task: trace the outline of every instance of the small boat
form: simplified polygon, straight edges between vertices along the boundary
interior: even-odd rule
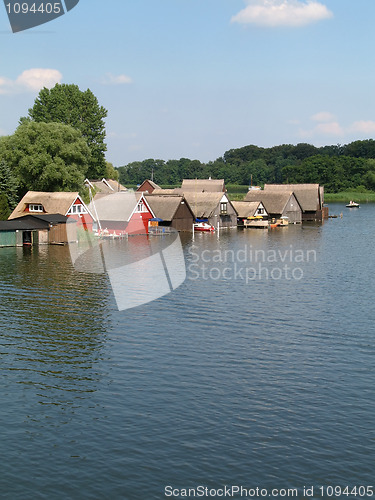
[[[270,223],[269,224],[269,228],[274,229],[272,228],[283,227],[287,227],[289,224],[289,219],[287,216],[283,216],[279,219],[272,219]]]
[[[244,219],[243,223],[243,227],[250,228],[268,228],[268,220],[264,219],[263,216],[259,215],[260,216],[250,216],[246,218],[248,219]]]
[[[279,222],[279,226],[282,227],[288,226],[289,224],[289,218],[286,216],[282,216],[281,218],[276,221]]]
[[[214,226],[213,226],[207,222],[197,222],[193,224],[194,228],[194,231],[211,232],[215,231],[215,230]]]
[[[346,205],[346,207],[351,208],[359,208],[360,204],[359,206],[359,203],[357,203],[351,200],[349,203],[349,204]]]

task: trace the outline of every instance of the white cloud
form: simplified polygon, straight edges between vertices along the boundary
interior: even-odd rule
[[[342,126],[336,119],[334,115],[328,112],[319,112],[311,117],[311,121],[319,122],[311,130],[299,130],[299,136],[306,138],[311,138],[317,136],[335,136],[339,137],[348,136],[355,134],[362,136],[364,135],[369,136],[375,134],[375,121],[365,120],[356,121],[347,126]]]
[[[110,74],[112,73],[107,73],[105,77],[103,78],[102,83],[105,85],[117,85],[128,84],[132,83],[132,79],[128,76],[124,74],[116,75]]]
[[[0,77],[0,94],[18,93],[28,91],[37,91],[44,87],[51,88],[57,83],[60,83],[62,79],[62,75],[59,71],[54,69],[32,68],[24,71],[14,80],[4,77]]]
[[[335,120],[335,116],[332,113],[328,112],[319,112],[317,113],[311,117],[312,120],[318,122],[330,122]]]
[[[300,1],[302,0],[247,0],[248,5],[231,19],[232,22],[236,22],[242,24],[252,24],[269,27],[285,26],[298,27],[329,18],[333,16],[332,12],[324,5],[314,0]]]
[[[375,122],[373,121],[356,121],[351,125],[350,130],[352,132],[362,133],[367,134],[371,134],[371,135],[375,134]]]
[[[345,134],[344,130],[337,121],[332,122],[322,123],[321,123],[317,125],[315,129],[315,133],[319,134],[328,135],[340,136]]]
[[[33,91],[37,91],[44,87],[50,88],[54,86],[56,83],[60,83],[62,79],[62,74],[58,70],[52,69],[33,68],[28,70],[23,71],[23,73],[17,77],[16,83],[29,89]]]

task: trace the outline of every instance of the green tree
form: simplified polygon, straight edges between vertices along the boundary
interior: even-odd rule
[[[371,139],[367,139],[369,140],[355,141],[343,147],[343,154],[349,156],[353,157],[370,158],[375,158],[375,140]]]
[[[257,159],[259,160],[254,160],[247,164],[245,168],[244,167],[244,172],[242,184],[262,185],[263,184],[272,181],[271,173],[271,169],[263,159]]]
[[[110,179],[118,181],[119,179],[119,171],[115,168],[111,162],[106,161],[105,177],[106,179]]]
[[[2,192],[0,192],[0,220],[6,220],[9,216],[11,212],[8,202],[6,194]]]
[[[97,99],[91,91],[92,90],[81,91],[77,85],[69,84],[57,84],[51,89],[43,88],[36,99],[33,107],[29,109],[29,119],[36,122],[56,122],[71,126],[80,131],[90,149],[91,157],[87,176],[94,179],[104,177],[106,168],[105,156],[105,152],[107,148],[105,142],[105,124],[104,120],[107,115],[107,111],[104,107],[100,106]],[[21,119],[20,124],[24,123],[28,119]]]
[[[79,131],[68,125],[57,123],[38,123],[26,121],[18,127],[15,133],[0,142],[0,151],[1,155],[17,177],[20,185],[20,195],[29,190],[44,191],[74,191],[82,188],[91,158],[89,148]]]
[[[11,210],[13,210],[17,204],[18,198],[18,181],[5,161],[1,160],[0,163],[0,193],[2,196],[2,215],[4,218],[3,211],[9,212],[5,218],[9,216]],[[7,209],[3,208],[7,205]]]

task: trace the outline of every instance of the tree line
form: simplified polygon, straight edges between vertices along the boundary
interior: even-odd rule
[[[362,190],[375,190],[375,141],[371,139],[353,142],[349,144],[318,147],[304,143],[293,145],[286,144],[267,148],[250,145],[226,151],[222,157],[206,163],[186,158],[168,160],[152,159],[131,163],[117,168],[105,160],[105,119],[108,111],[101,106],[91,90],[81,91],[77,85],[56,84],[52,89],[41,89],[26,117],[20,118],[18,127],[13,135],[0,137],[0,219],[6,219],[20,198],[29,190],[44,191],[78,191],[85,194],[84,179],[116,178],[125,186],[139,184],[150,177],[159,185],[179,185],[184,178],[224,178],[227,184],[248,185],[262,185],[266,183],[322,183],[328,192],[337,192],[351,189]]]
[[[250,145],[240,148],[228,150],[222,157],[206,163],[185,158],[174,160],[149,159],[139,162],[133,162],[118,168],[121,183],[125,185],[133,185],[141,183],[145,179],[153,177],[154,181],[160,185],[173,185],[180,184],[183,178],[224,178],[227,184],[254,185],[262,185],[266,183],[318,183],[323,184],[328,192],[337,192],[350,189],[367,190],[375,190],[375,140],[368,140],[356,141],[346,145],[335,145],[318,147],[305,143],[294,145],[283,145],[266,148]]]

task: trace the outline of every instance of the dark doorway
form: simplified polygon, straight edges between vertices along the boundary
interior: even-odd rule
[[[23,231],[23,245],[28,245],[26,246],[32,245],[32,232],[30,231]]]

